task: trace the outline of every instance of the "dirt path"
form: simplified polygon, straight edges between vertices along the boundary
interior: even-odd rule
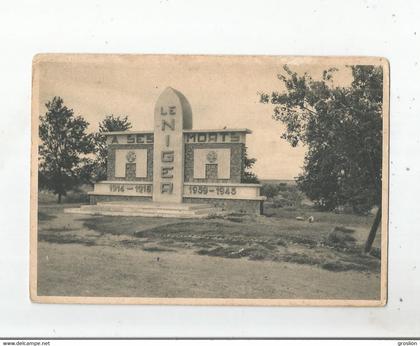
[[[52,244],[45,242],[39,242],[38,295],[150,297],[242,298],[289,298],[372,299],[379,299],[379,275],[353,271],[345,272],[330,272],[313,266],[290,263],[279,263],[267,261],[253,261],[245,259],[229,259],[196,255],[190,251],[150,253],[140,249],[105,246],[89,246],[77,244]]]
[[[381,260],[363,255],[353,249],[337,249],[323,246],[334,223],[346,220],[335,215],[321,214],[324,218],[313,224],[299,222],[291,215],[282,215],[278,217],[238,218],[231,220],[188,220],[153,218],[122,218],[67,214],[63,212],[63,206],[53,206],[40,207],[39,219],[38,268],[38,295],[79,296],[234,298],[333,299],[380,299],[380,274],[377,268]]]

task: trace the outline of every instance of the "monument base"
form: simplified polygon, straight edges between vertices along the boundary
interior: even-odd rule
[[[212,216],[224,215],[227,213],[221,209],[207,204],[167,203],[115,201],[113,202],[100,202],[94,205],[83,205],[79,208],[68,208],[64,209],[64,213],[72,213],[92,215],[119,216],[131,216],[154,217],[193,218],[206,218]]]
[[[206,205],[212,207],[216,207],[226,211],[249,214],[263,214],[263,206],[264,198],[246,199],[207,198],[187,197],[183,197],[183,204],[202,205]],[[128,196],[91,194],[90,195],[90,204],[95,205],[99,203],[110,202],[126,202],[134,204],[137,203],[143,203],[147,202],[152,203],[152,197],[148,196]]]
[[[261,184],[223,183],[215,183],[192,182],[184,183],[182,203],[206,205],[210,207],[217,207],[227,211],[248,214],[262,214],[265,197],[260,195]],[[152,188],[153,184],[151,182],[133,181],[103,181],[95,183],[94,191],[89,192],[91,206],[92,205],[105,202],[121,202],[138,203],[153,202]]]
[[[184,197],[183,200],[184,203],[198,203],[202,204],[207,203],[227,211],[234,212],[244,214],[255,214],[259,215],[263,213],[263,203],[265,199],[261,198],[257,199],[219,199],[213,198],[209,199],[203,198],[196,198]]]
[[[129,202],[133,203],[142,202],[152,202],[152,197],[150,196],[128,196],[112,195],[108,195],[104,194],[104,195],[90,193],[89,196],[89,201],[91,205],[94,205],[101,202]]]

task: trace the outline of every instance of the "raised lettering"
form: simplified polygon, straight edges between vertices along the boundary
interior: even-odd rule
[[[190,133],[186,135],[186,141],[188,142],[193,141],[191,142],[196,142],[196,135],[192,133]]]
[[[169,114],[172,115],[176,115],[176,106],[171,106],[167,107],[169,108]]]
[[[175,119],[171,119],[170,122],[166,121],[167,120],[162,120],[162,131],[165,131],[166,127],[169,127],[173,132],[175,129]]]
[[[154,142],[154,135],[152,134],[147,134],[146,137],[146,143],[150,144]]]
[[[161,161],[164,162],[174,162],[174,151],[162,151],[161,156]]]
[[[130,144],[135,143],[135,137],[131,134],[129,135],[127,135],[127,143]]]
[[[210,133],[208,137],[208,142],[217,142],[217,133]]]
[[[173,172],[172,174],[174,167],[162,167],[161,173],[161,177],[164,178],[173,178]]]
[[[200,142],[206,142],[207,139],[207,135],[202,133],[200,133],[199,135],[198,133],[197,141]]]
[[[161,192],[162,194],[166,193],[168,194],[172,194],[173,190],[173,183],[161,183]]]
[[[145,143],[144,142],[144,135],[142,134],[137,134],[136,137],[136,143],[141,144]]]
[[[235,132],[233,132],[230,134],[230,138],[231,142],[239,142],[240,140],[240,134]]]

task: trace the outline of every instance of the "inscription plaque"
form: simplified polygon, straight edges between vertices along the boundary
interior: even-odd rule
[[[179,92],[169,86],[161,95],[156,103],[154,115],[154,136],[153,183],[153,200],[157,202],[165,202],[182,203],[184,171],[183,173],[184,149],[183,129],[191,129],[192,125],[192,115],[191,108],[185,97]]]

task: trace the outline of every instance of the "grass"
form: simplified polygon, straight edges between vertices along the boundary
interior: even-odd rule
[[[355,232],[354,230],[343,228],[345,227],[335,227],[332,232],[328,235],[326,242],[326,244],[334,247],[341,248],[353,248],[356,241],[356,239],[350,234]]]
[[[311,210],[279,210],[272,216],[231,215],[227,217],[195,220],[168,218],[93,216],[63,213],[63,205],[48,204],[39,206],[38,247],[39,287],[44,294],[145,296],[254,297],[344,297],[357,298],[376,297],[379,289],[380,250],[376,244],[371,255],[363,255],[362,250],[373,216],[359,217],[326,213],[322,217],[315,215],[315,223],[296,220],[296,215],[312,215]],[[381,243],[379,231],[375,244]],[[162,285],[162,280],[172,283]],[[312,288],[323,288],[317,291]]]
[[[366,227],[370,227],[373,221],[374,215],[362,216],[354,214],[337,213],[331,212],[326,212],[320,211],[314,208],[306,207],[298,208],[294,209],[284,208],[276,208],[269,204],[264,206],[264,213],[268,215],[266,216],[278,218],[295,219],[300,216],[305,218],[305,220],[312,216],[314,217],[316,222],[320,222],[321,223],[325,222],[336,226],[340,226],[346,227],[350,225],[354,225]]]
[[[155,247],[151,246],[153,247],[145,247],[144,246],[143,251],[152,252],[175,252],[175,250],[159,247]]]
[[[59,233],[50,232],[46,233],[45,232],[41,232],[38,236],[38,240],[41,241],[45,241],[50,243],[63,244],[80,244],[88,246],[92,246],[96,244],[95,240],[83,238],[77,236],[71,235],[63,235]]]
[[[301,264],[318,265],[322,264],[322,262],[316,258],[305,254],[299,253],[291,253],[284,255],[282,258],[283,261]]]
[[[87,186],[83,186],[80,190],[70,191],[64,196],[62,196],[62,203],[89,203],[89,196],[86,191],[92,191],[92,187]],[[38,202],[41,204],[57,204],[57,197],[58,196],[49,191],[41,190],[38,193]]]
[[[47,228],[43,225],[55,220],[58,208],[41,209],[39,240],[59,244],[82,244],[87,246],[115,244],[124,247],[136,247],[149,252],[174,252],[189,249],[200,255],[228,258],[241,258],[279,262],[288,262],[316,266],[331,271],[369,271],[378,272],[380,268],[380,251],[376,248],[372,251],[373,256],[362,256],[362,243],[356,239],[356,229],[363,227],[364,238],[367,234],[372,217],[326,213],[315,212],[305,209],[293,211],[287,210],[277,210],[276,215],[269,217],[261,216],[231,215],[225,218],[215,218],[200,220],[187,220],[137,217],[83,216],[78,220],[85,232],[67,226]],[[317,222],[311,223],[296,220],[296,215],[313,214]],[[343,227],[344,223],[354,228]]]
[[[38,220],[41,221],[48,221],[56,218],[56,216],[54,215],[48,214],[44,212],[38,212]]]

